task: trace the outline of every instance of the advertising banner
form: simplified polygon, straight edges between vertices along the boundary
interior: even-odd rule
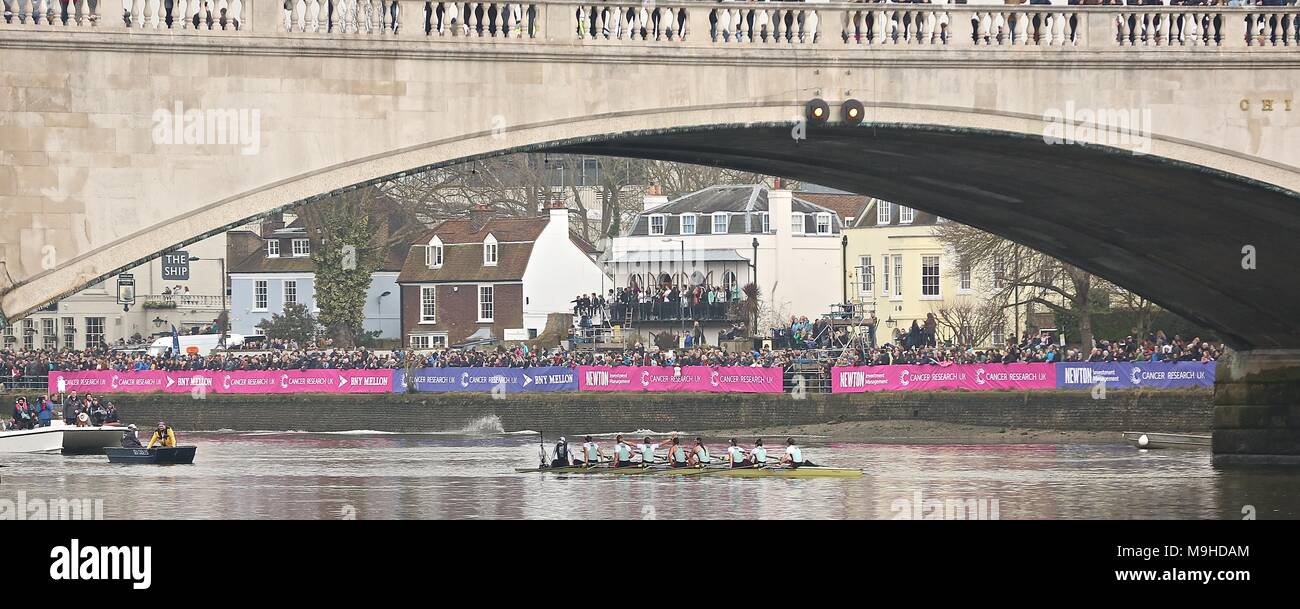
[[[832,368],[832,393],[858,393],[880,391],[921,391],[962,390],[977,391],[1000,390],[1050,389],[1056,387],[1056,369],[1052,364],[1038,363],[984,364],[924,365],[901,365],[838,367]]]
[[[495,390],[513,392],[578,391],[577,369],[563,367],[538,367],[530,368],[421,368],[408,378],[405,370],[394,370],[393,392],[406,392],[408,383],[413,383],[417,392],[491,392]]]
[[[604,391],[608,392],[649,391],[763,393],[779,393],[783,391],[781,368],[684,366],[680,367],[651,367],[641,366],[615,367],[581,366],[579,370],[579,385],[582,391]]]

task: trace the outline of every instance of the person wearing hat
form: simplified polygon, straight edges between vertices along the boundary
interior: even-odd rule
[[[159,421],[158,425],[147,447],[152,449],[156,443],[163,447],[176,447],[176,441],[174,431],[164,421]]]
[[[124,431],[123,437],[121,441],[121,448],[141,448],[142,446],[137,436],[137,425],[131,424]]]

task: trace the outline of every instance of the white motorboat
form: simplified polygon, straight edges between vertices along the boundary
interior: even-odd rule
[[[0,432],[0,453],[51,453],[76,454],[103,454],[104,448],[120,446],[123,433],[126,428],[115,426],[85,427],[68,426],[61,420],[53,420],[49,426],[26,430]]]

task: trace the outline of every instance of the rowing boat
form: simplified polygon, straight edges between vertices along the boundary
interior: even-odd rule
[[[825,467],[818,466],[794,468],[777,466],[769,467],[703,467],[673,468],[664,466],[613,468],[606,466],[578,467],[519,468],[514,471],[521,473],[546,473],[570,475],[581,475],[598,474],[609,475],[708,476],[751,478],[810,478],[833,477],[860,477],[864,473],[861,469]]]

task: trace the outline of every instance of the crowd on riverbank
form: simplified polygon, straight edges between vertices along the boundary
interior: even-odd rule
[[[1055,344],[1047,334],[1010,337],[999,347],[985,348],[939,345],[930,340],[912,340],[873,347],[863,344],[826,348],[813,339],[805,349],[796,345],[736,351],[714,346],[700,346],[683,349],[659,349],[640,345],[620,350],[531,349],[524,345],[481,351],[439,350],[423,351],[351,349],[277,349],[261,352],[231,352],[206,355],[188,354],[176,357],[110,351],[0,350],[0,382],[15,388],[23,378],[45,378],[50,371],[97,371],[187,370],[225,371],[333,369],[337,370],[464,367],[615,366],[671,366],[694,365],[717,366],[787,367],[793,364],[850,365],[1002,363],[1215,361],[1223,355],[1223,345],[1177,335],[1170,337],[1155,331],[1142,340],[1131,336],[1116,340],[1104,340],[1087,350]],[[804,329],[795,327],[794,336],[803,336]]]

